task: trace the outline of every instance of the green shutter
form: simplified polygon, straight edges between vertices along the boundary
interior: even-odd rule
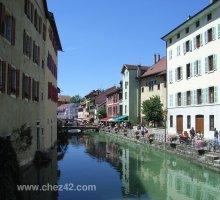
[[[196,37],[194,37],[193,40],[193,49],[196,49]]]
[[[197,62],[196,60],[193,64],[194,70],[194,76],[198,75],[197,74],[197,68],[196,70],[197,66]]]
[[[208,57],[206,57],[205,60],[205,73],[209,72],[208,71]]]
[[[189,40],[189,50],[192,51],[192,40]]]
[[[194,104],[197,104],[197,92],[198,91],[194,90]]]
[[[214,102],[217,103],[218,103],[218,87],[216,85],[214,88]]]
[[[203,36],[204,35],[200,34],[200,46],[204,45],[203,44]]]
[[[177,81],[177,69],[175,69],[175,81]]]
[[[205,88],[205,103],[208,103],[208,88]]]
[[[181,67],[180,70],[180,78],[183,79],[183,67]]]
[[[205,31],[204,36],[205,40],[205,44],[209,43],[208,42],[208,33],[209,32]]]
[[[215,40],[216,38],[216,27],[213,27],[212,30],[212,39]]]
[[[220,24],[218,24],[218,38],[220,38]]]
[[[191,105],[195,104],[194,103],[194,91],[191,91],[190,96],[191,94]]]
[[[216,70],[217,70],[217,55],[215,53],[213,56],[213,69]]]
[[[199,75],[203,74],[201,72],[201,60],[198,60],[198,75]]]
[[[194,76],[193,72],[194,74],[193,67],[193,63],[190,63],[190,77],[193,77]]]
[[[177,97],[177,92],[175,95],[175,105],[177,108],[178,104]]]
[[[202,94],[202,104],[205,103],[206,103],[205,92],[206,89],[201,89],[201,94],[202,92],[201,96]]]
[[[184,41],[183,46],[183,52],[185,55],[186,51],[186,43]]]

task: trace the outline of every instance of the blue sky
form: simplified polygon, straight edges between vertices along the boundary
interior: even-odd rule
[[[47,0],[49,10],[54,13],[62,45],[64,52],[59,52],[58,63],[58,85],[61,89],[63,95],[68,95],[72,96],[77,94],[84,96],[94,89],[105,89],[118,84],[122,77],[120,72],[123,64],[139,64],[148,66],[153,64],[154,57],[154,53],[160,53],[161,57],[166,54],[165,42],[161,40],[161,37],[186,20],[189,15],[193,15],[209,4],[211,0],[116,0]]]

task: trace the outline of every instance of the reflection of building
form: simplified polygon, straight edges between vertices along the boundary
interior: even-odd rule
[[[57,118],[60,119],[74,119],[78,118],[78,108],[80,104],[78,103],[72,103],[70,104],[66,104],[60,105],[57,109]]]
[[[0,127],[0,136],[4,137],[11,135],[14,129],[18,129],[25,124],[30,127],[32,131],[33,141],[30,150],[19,156],[20,165],[25,165],[33,159],[36,149],[47,150],[55,143],[57,136],[57,119],[56,115],[57,101],[57,64],[58,50],[62,49],[53,13],[48,11],[46,0],[33,1],[29,0],[11,1],[5,0],[1,0],[0,5],[0,83],[0,108],[1,112]]]
[[[129,149],[122,149],[122,154],[121,158],[122,166],[122,183],[124,191],[124,194],[127,195],[130,193],[130,189],[129,191],[130,187],[129,182],[130,181],[129,176]]]
[[[205,138],[213,138],[213,134],[214,128],[220,129],[220,104],[219,92],[220,84],[218,80],[220,76],[219,64],[220,53],[219,49],[220,43],[220,1],[212,0],[210,5],[209,5],[185,21],[162,38],[166,42],[167,50],[167,67],[168,109],[168,133],[181,133],[184,131],[189,131],[193,126],[198,134],[198,132],[203,133]]]

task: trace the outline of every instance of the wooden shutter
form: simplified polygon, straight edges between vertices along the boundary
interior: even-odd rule
[[[12,45],[15,45],[15,41],[16,31],[16,20],[13,16],[12,19],[12,29],[11,42]]]
[[[36,52],[35,45],[35,41],[33,41],[33,62],[35,62],[35,61],[36,55],[35,57]]]
[[[31,14],[30,19],[33,24],[34,18],[34,6],[32,2],[31,4]]]
[[[205,99],[206,101],[205,96],[205,89],[201,89],[201,98],[202,104],[206,103],[206,102]]]
[[[194,76],[198,75],[197,74],[197,61],[195,61],[194,64]]]
[[[30,59],[32,55],[32,39],[33,38],[29,37],[29,44],[28,42],[29,46],[28,44],[29,51],[28,49],[29,53],[28,55]]]
[[[19,95],[20,83],[20,70],[17,69],[16,72],[16,97],[20,96]]]
[[[5,29],[5,7],[0,1],[0,34],[4,35]]]
[[[10,96],[11,92],[11,82],[12,84],[11,75],[11,70],[12,72],[11,66],[12,65],[8,64],[8,68],[7,79],[7,94],[9,94]]]
[[[35,98],[35,81],[36,80],[32,79],[32,99],[34,102]]]
[[[194,91],[192,91],[190,92],[191,98],[191,105],[195,104],[194,103]]]
[[[175,93],[175,106],[177,107],[178,106],[178,102],[177,93]]]
[[[212,40],[215,40],[216,38],[216,27],[213,27],[212,30]]]
[[[194,104],[197,104],[197,90],[194,90]]]
[[[183,77],[183,67],[180,67],[180,78],[182,81]]]

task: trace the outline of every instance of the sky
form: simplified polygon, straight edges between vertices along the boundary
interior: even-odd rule
[[[84,96],[94,89],[106,89],[113,86],[118,86],[122,76],[120,72],[124,64],[138,64],[150,66],[154,63],[154,53],[158,53],[163,57],[166,53],[166,46],[161,37],[165,35],[186,20],[189,15],[194,15],[209,4],[211,0],[47,0],[48,8],[54,14],[62,46],[64,52],[59,52],[58,57],[58,86],[61,90],[61,95],[68,95],[72,96],[77,95]]]

